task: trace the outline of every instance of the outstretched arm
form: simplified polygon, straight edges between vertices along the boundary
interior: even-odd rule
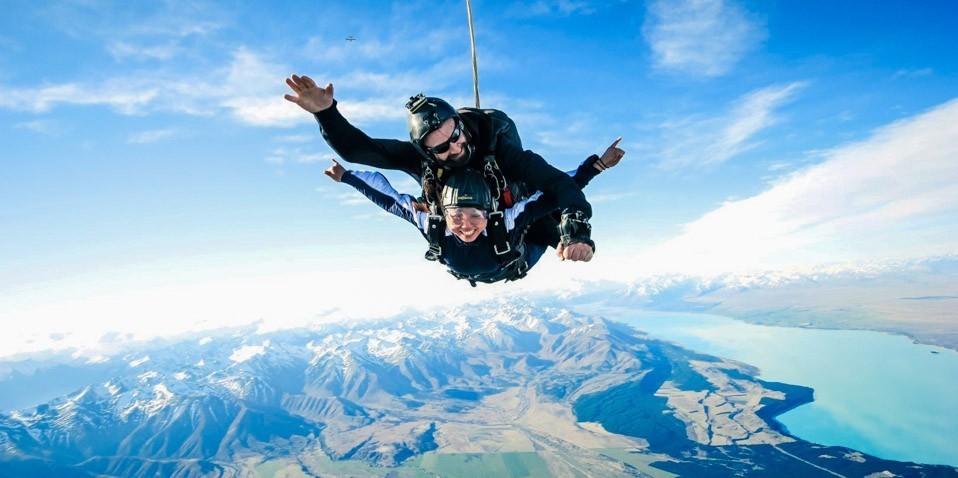
[[[504,143],[497,146],[496,159],[505,177],[510,180],[517,181],[523,181],[533,189],[553,196],[559,208],[570,208],[585,212],[587,216],[591,216],[591,206],[586,199],[581,190],[568,175],[549,164],[540,155],[528,150],[524,151],[509,143]]]
[[[591,226],[588,222],[588,217],[581,212],[573,209],[563,209],[559,227],[560,241],[556,248],[558,257],[562,260],[583,261],[590,261],[596,249],[591,239]],[[601,157],[593,155],[586,159],[573,174],[572,178],[579,187],[583,188],[599,173],[618,164],[626,152],[617,146],[622,138],[618,137],[605,151]]]
[[[415,200],[412,196],[400,193],[394,189],[385,177],[381,173],[364,171],[348,171],[340,165],[337,161],[333,160],[333,165],[323,172],[335,182],[343,182],[353,187],[378,206],[390,213],[406,220],[423,230],[426,221],[424,213],[416,211]]]
[[[604,170],[614,167],[620,162],[625,152],[617,146],[622,138],[618,137],[606,150],[601,157],[596,155],[592,155],[583,162],[577,169],[572,176],[573,179],[579,187],[584,189],[594,177]]]
[[[320,87],[308,76],[292,75],[284,80],[294,94],[285,94],[284,98],[314,115],[320,126],[322,135],[331,148],[341,157],[348,162],[384,169],[400,170],[409,174],[418,180],[421,173],[421,155],[410,142],[391,139],[371,138],[348,122],[338,110],[333,85],[328,82],[325,87]]]

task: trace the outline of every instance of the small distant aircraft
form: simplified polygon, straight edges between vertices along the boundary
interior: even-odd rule
[[[356,38],[352,36],[349,36],[345,38],[347,42],[352,42],[356,40]]]

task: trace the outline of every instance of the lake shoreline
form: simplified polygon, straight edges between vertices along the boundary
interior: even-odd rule
[[[864,329],[831,329],[810,326],[790,327],[779,324],[759,324],[728,315],[644,311],[630,314],[606,310],[617,319],[658,338],[704,354],[727,358],[756,367],[770,388],[776,388],[774,384],[799,384],[811,389],[802,397],[790,392],[787,403],[776,403],[762,411],[762,419],[781,433],[812,442],[843,446],[873,455],[920,463],[958,464],[955,454],[944,445],[956,439],[954,422],[946,403],[933,397],[955,396],[958,388],[954,383],[940,379],[957,373],[955,352],[939,346],[918,343],[900,334]],[[915,366],[927,373],[914,374]]]
[[[958,352],[958,332],[938,332],[922,329],[931,327],[921,327],[917,324],[907,323],[895,326],[883,326],[875,324],[861,324],[851,323],[846,319],[830,319],[827,314],[815,318],[802,317],[803,322],[796,323],[796,319],[788,319],[763,316],[761,312],[742,315],[727,311],[716,310],[706,312],[710,315],[718,315],[755,325],[784,327],[804,329],[833,330],[868,331],[906,337],[917,345],[926,345],[940,347]],[[689,313],[691,312],[678,310],[670,311],[663,310],[656,312],[671,313]],[[879,323],[886,321],[879,319]]]

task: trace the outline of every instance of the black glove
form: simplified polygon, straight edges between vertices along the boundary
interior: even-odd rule
[[[595,252],[595,243],[590,239],[591,231],[591,226],[584,212],[572,209],[565,209],[562,213],[560,223],[558,227],[562,246],[568,246],[575,243],[584,243],[589,245]]]

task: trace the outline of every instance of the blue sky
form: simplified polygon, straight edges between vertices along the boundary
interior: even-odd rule
[[[5,3],[0,27],[0,317],[13,330],[1,346],[8,350],[102,341],[105,332],[118,331],[140,337],[259,320],[279,326],[325,317],[380,313],[400,306],[466,301],[514,290],[517,284],[472,289],[421,258],[425,245],[412,227],[379,211],[345,186],[334,184],[321,174],[332,156],[311,117],[282,99],[285,76],[298,72],[335,85],[342,112],[372,136],[405,138],[404,100],[421,91],[465,107],[473,102],[468,28],[463,1],[420,1],[188,2],[14,1]],[[516,120],[525,145],[565,170],[622,136],[623,164],[596,179],[586,191],[594,206],[595,261],[571,265],[547,257],[519,288],[565,288],[571,279],[629,278],[664,273],[702,274],[921,257],[958,253],[958,39],[955,2],[527,1],[473,1],[483,106],[502,109]],[[412,191],[417,185],[400,175],[388,174],[400,190]],[[424,298],[426,287],[440,298]]]

